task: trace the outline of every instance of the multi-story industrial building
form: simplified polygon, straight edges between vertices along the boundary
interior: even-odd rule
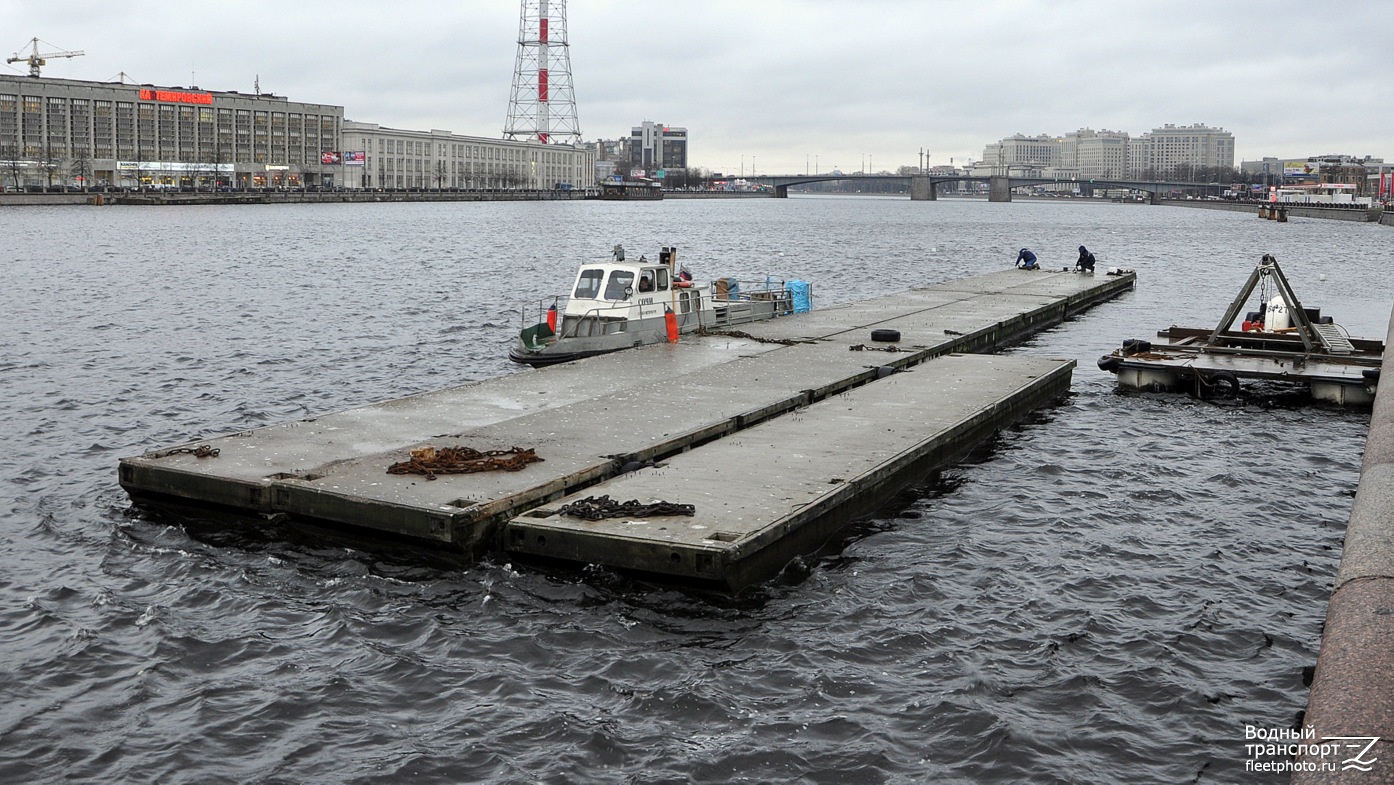
[[[580,145],[541,143],[465,136],[443,130],[417,131],[388,128],[372,123],[346,121],[343,127],[342,181],[350,188],[480,189],[499,188],[549,189],[558,188],[588,188],[595,183],[595,152]]]
[[[333,185],[344,109],[340,106],[296,102],[270,94],[209,91],[194,87],[163,87],[0,74],[0,176],[6,186],[77,184],[164,187],[221,185],[235,187]]]
[[[206,187],[494,188],[590,187],[595,181],[594,153],[578,146],[471,137],[444,131],[407,131],[345,120],[342,106],[294,102],[273,94],[0,75],[0,184],[10,187],[78,185],[161,188]]]
[[[617,176],[622,177],[629,172],[630,166],[628,147],[628,138],[614,140],[597,140],[593,142],[584,143],[586,147],[595,153],[595,181],[600,182],[607,181]]]
[[[1234,140],[1231,133],[1221,128],[1212,128],[1202,124],[1183,126],[1167,124],[1139,136],[1130,146],[1130,174],[1135,177],[1169,177],[1185,179],[1216,168],[1232,169],[1234,165]]]
[[[686,169],[688,160],[688,142],[687,129],[668,126],[644,120],[641,126],[632,128],[629,140],[630,164],[634,169],[643,170],[651,175],[654,171],[669,169]]]

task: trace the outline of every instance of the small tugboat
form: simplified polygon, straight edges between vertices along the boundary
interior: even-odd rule
[[[648,344],[678,341],[679,335],[729,327],[811,309],[811,286],[803,281],[740,282],[726,277],[703,283],[694,282],[685,267],[677,266],[677,247],[662,247],[656,263],[641,255],[637,261],[627,260],[623,247],[616,244],[610,261],[582,264],[569,295],[555,295],[522,307],[522,328],[509,357],[512,361],[538,367]]]
[[[1188,391],[1200,397],[1232,397],[1240,393],[1240,379],[1260,379],[1308,385],[1313,400],[1345,405],[1371,405],[1376,394],[1384,348],[1383,342],[1349,337],[1330,316],[1322,316],[1319,309],[1302,307],[1273,255],[1265,254],[1214,330],[1172,326],[1157,333],[1166,343],[1132,339],[1098,361],[1099,368],[1116,374],[1121,387],[1147,391]],[[1258,287],[1258,310],[1247,311],[1237,330],[1235,324],[1246,301]],[[1268,298],[1270,282],[1277,294]]]

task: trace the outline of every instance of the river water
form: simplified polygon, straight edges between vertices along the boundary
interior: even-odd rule
[[[1285,782],[1246,771],[1245,726],[1289,728],[1302,708],[1358,473],[1369,413],[1304,406],[1279,390],[1258,390],[1230,403],[1121,393],[1094,362],[1116,344],[1172,324],[1212,326],[1263,252],[1277,255],[1306,306],[1319,305],[1357,336],[1384,338],[1391,305],[1388,227],[1143,205],[807,197],[776,200],[122,208],[5,208],[0,340],[0,488],[0,781],[8,783],[822,783]],[[461,567],[386,548],[348,547],[281,526],[236,528],[133,509],[115,479],[119,456],[518,371],[505,360],[519,302],[564,288],[580,258],[604,257],[616,241],[637,254],[675,243],[697,275],[790,276],[814,281],[815,307],[1004,268],[1026,244],[1050,267],[1072,265],[1078,244],[1139,273],[1138,288],[1010,351],[1078,359],[1071,396],[997,438],[964,463],[926,480],[772,582],[730,598],[641,583],[603,569],[546,569],[494,560]]]

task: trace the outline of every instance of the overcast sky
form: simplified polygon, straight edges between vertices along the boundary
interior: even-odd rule
[[[586,140],[621,137],[644,119],[688,128],[691,164],[723,172],[796,173],[809,169],[886,170],[917,164],[923,148],[934,165],[982,158],[984,145],[1015,133],[1060,135],[1083,127],[1141,134],[1161,125],[1201,123],[1233,132],[1238,160],[1336,153],[1394,158],[1389,131],[1394,110],[1394,1],[1378,0],[570,0],[568,37],[580,125]],[[84,50],[85,57],[50,59],[44,76],[103,81],[128,78],[161,86],[250,91],[259,76],[261,89],[295,100],[343,105],[346,119],[491,137],[501,137],[517,50],[519,2],[512,0],[0,0],[0,49],[8,58],[38,36],[41,51]],[[5,66],[13,73],[28,73],[23,63]]]

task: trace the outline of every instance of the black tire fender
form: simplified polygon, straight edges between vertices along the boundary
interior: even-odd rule
[[[1221,370],[1206,373],[1201,380],[1209,395],[1220,398],[1231,398],[1237,396],[1240,390],[1240,381],[1236,374]]]
[[[901,334],[899,330],[881,328],[871,330],[871,340],[879,342],[899,342],[901,339]]]
[[[1121,366],[1121,359],[1113,355],[1105,355],[1100,357],[1097,363],[1100,369],[1107,372],[1116,373]]]

